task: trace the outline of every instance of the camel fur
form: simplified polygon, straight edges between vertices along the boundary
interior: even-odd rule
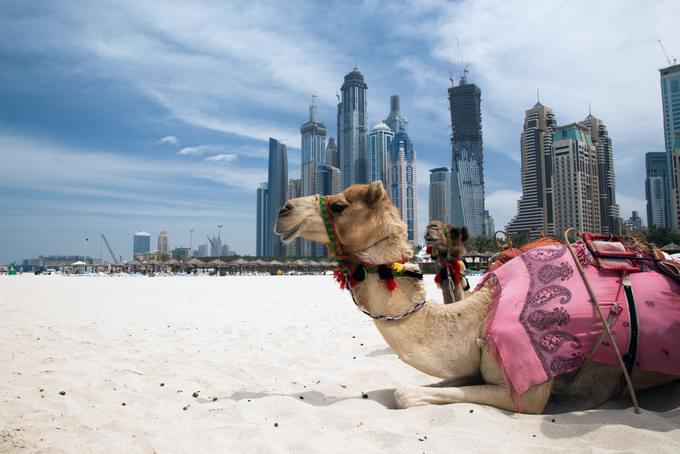
[[[428,249],[432,258],[438,263],[439,269],[446,268],[446,262],[452,262],[457,259],[462,267],[461,276],[465,271],[465,266],[462,258],[465,253],[464,241],[468,239],[468,232],[466,227],[459,228],[451,224],[446,224],[438,220],[431,220],[427,225],[424,237]],[[460,282],[456,284],[451,275],[447,272],[446,279],[441,281],[441,287],[444,304],[450,304],[463,299],[465,294],[465,281],[461,278]]]
[[[583,408],[593,408],[621,393],[621,371],[617,367],[585,362],[577,373],[532,386],[523,395],[513,397],[497,361],[483,342],[497,280],[492,275],[479,290],[471,294],[462,301],[452,305],[426,304],[418,311],[399,321],[373,321],[390,347],[401,360],[422,372],[444,380],[439,386],[413,386],[395,390],[396,405],[401,408],[432,404],[471,403],[493,406],[502,410],[541,414],[551,396],[577,402]],[[372,263],[389,263],[411,258],[412,253],[407,237],[406,227],[379,181],[367,185],[354,185],[339,194],[328,196],[329,207],[333,214],[336,231],[345,253]],[[353,288],[357,303],[373,313],[396,315],[406,312],[426,297],[422,280],[400,277],[397,288],[390,293],[376,275],[370,274]],[[280,211],[275,230],[285,243],[299,237],[327,245],[329,241],[319,207],[319,195],[290,199]],[[679,377],[645,372],[635,369],[631,375],[636,390],[672,382]]]

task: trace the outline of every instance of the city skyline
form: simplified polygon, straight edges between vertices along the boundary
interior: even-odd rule
[[[663,40],[670,55],[680,56],[680,34],[674,20],[680,13],[678,2],[657,2],[648,6],[626,1],[615,6],[563,3],[535,6],[489,2],[410,3],[345,5],[340,2],[300,9],[285,23],[275,20],[281,13],[276,5],[223,9],[207,3],[158,7],[101,1],[96,11],[77,2],[37,9],[29,3],[7,5],[0,23],[1,104],[0,109],[0,173],[3,195],[0,206],[4,218],[0,230],[0,263],[45,254],[82,253],[83,239],[105,233],[119,255],[131,256],[130,234],[140,228],[155,232],[166,230],[173,243],[188,245],[189,229],[197,228],[193,238],[203,238],[224,221],[223,238],[239,252],[255,254],[255,190],[266,178],[267,141],[270,136],[285,142],[291,159],[290,175],[299,175],[299,125],[306,122],[309,97],[316,92],[320,119],[328,126],[336,119],[338,81],[357,64],[369,83],[368,127],[384,118],[383,100],[399,92],[403,111],[409,113],[409,135],[418,148],[419,224],[427,223],[428,169],[448,164],[450,124],[446,99],[449,71],[457,78],[463,71],[462,52],[483,95],[486,207],[500,227],[514,215],[521,190],[518,136],[524,111],[540,87],[542,99],[559,111],[560,118],[581,119],[589,101],[598,117],[604,119],[615,146],[616,199],[625,220],[633,210],[646,214],[644,191],[644,153],[665,151],[658,69],[668,66],[656,40]],[[400,23],[375,24],[376,12],[401,16]],[[335,28],[309,20],[322,12],[335,19]],[[389,41],[376,47],[377,37],[390,36]],[[337,28],[343,29],[343,40],[335,40]],[[553,37],[537,42],[536,33]],[[631,42],[629,29],[639,30]],[[580,22],[579,31],[567,25]]]

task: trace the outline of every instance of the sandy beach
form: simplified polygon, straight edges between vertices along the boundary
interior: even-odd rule
[[[403,410],[394,409],[393,388],[403,385],[428,384],[437,381],[398,361],[368,318],[356,310],[347,292],[340,292],[330,276],[158,277],[77,277],[26,275],[0,278],[0,452],[151,452],[314,453],[319,452],[392,453],[621,451],[680,453],[680,383],[641,393],[642,415],[635,415],[625,396],[595,410],[572,412],[552,406],[544,416],[520,415],[476,405],[427,406]],[[434,284],[428,279],[429,295],[437,300]]]

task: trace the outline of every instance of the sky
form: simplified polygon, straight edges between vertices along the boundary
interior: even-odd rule
[[[671,56],[680,57],[680,3],[675,0],[643,2],[623,0],[589,1],[363,1],[302,2],[216,1],[169,2],[86,0],[54,1],[0,0],[0,263],[51,254],[86,254],[108,258],[99,236],[105,233],[116,254],[130,259],[134,231],[150,231],[153,245],[161,229],[167,231],[171,248],[206,243],[222,223],[222,240],[240,254],[255,254],[256,187],[267,178],[268,137],[278,138],[288,145],[289,177],[300,177],[300,126],[308,120],[308,107],[315,94],[321,119],[336,138],[336,96],[345,76],[356,64],[368,83],[368,120],[372,126],[388,116],[390,95],[401,95],[401,113],[409,119],[409,132],[417,153],[420,236],[427,221],[429,168],[450,166],[451,154],[447,87],[462,74],[463,62],[470,66],[469,80],[481,87],[487,208],[500,229],[516,214],[516,203],[521,193],[519,142],[524,112],[535,104],[538,89],[541,103],[553,108],[559,125],[584,120],[590,108],[607,126],[614,145],[617,197],[624,219],[635,209],[645,220],[644,153],[664,150],[659,69],[668,65],[658,42],[660,38]]]

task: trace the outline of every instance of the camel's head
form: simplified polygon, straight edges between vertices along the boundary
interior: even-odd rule
[[[456,258],[461,259],[465,253],[465,247],[464,243],[469,237],[467,228],[464,226],[458,227],[454,225],[448,225],[449,228],[448,233],[448,247],[447,254],[449,258]]]
[[[430,250],[430,253],[435,256],[443,256],[447,254],[448,248],[447,241],[448,243],[448,232],[449,226],[438,220],[431,220],[427,225],[424,237],[426,245]]]
[[[328,196],[327,205],[339,241],[345,254],[358,254],[374,246],[378,247],[383,243],[404,243],[404,250],[397,251],[402,256],[410,257],[411,253],[406,241],[406,227],[379,180],[370,184],[355,184],[339,194]],[[320,195],[289,199],[279,213],[274,232],[280,236],[283,242],[288,243],[299,237],[312,241],[329,245],[330,241],[321,211]]]

